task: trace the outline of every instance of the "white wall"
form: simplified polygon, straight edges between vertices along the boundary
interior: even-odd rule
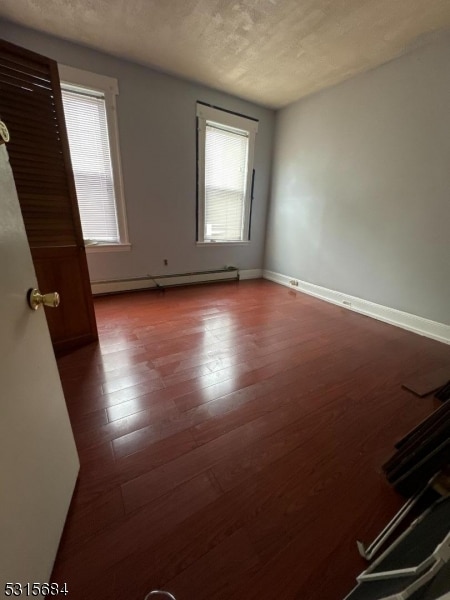
[[[272,194],[266,246],[266,269],[446,324],[450,323],[450,40],[445,37],[433,44],[301,101],[280,111],[277,116]]]
[[[87,256],[91,277],[94,281],[222,268],[226,265],[233,265],[243,269],[262,269],[274,122],[274,112],[220,92],[71,43],[5,22],[0,20],[0,37],[50,57],[63,64],[118,78],[119,83],[118,114],[123,173],[130,239],[132,246],[131,252],[99,253]],[[255,165],[256,173],[252,220],[252,241],[248,246],[214,247],[197,247],[195,243],[196,217],[196,100],[213,104],[225,109],[236,111],[260,120],[256,144]],[[168,259],[168,267],[163,266],[163,259]]]

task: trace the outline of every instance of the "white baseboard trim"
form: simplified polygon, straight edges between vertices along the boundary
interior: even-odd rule
[[[150,277],[144,277],[104,281],[95,281],[91,282],[91,288],[93,295],[95,295],[155,288],[159,286],[165,288],[173,286],[186,285],[197,283],[204,283],[217,281],[236,280],[236,271],[224,271],[218,272],[181,275],[173,277],[158,277],[156,280]],[[263,273],[262,269],[239,270],[239,279],[243,280],[248,279],[262,278]]]
[[[450,326],[392,308],[381,305],[356,297],[329,289],[291,277],[267,270],[263,270],[264,278],[287,287],[293,290],[302,292],[348,309],[433,339],[450,345]],[[291,283],[296,281],[298,285]]]

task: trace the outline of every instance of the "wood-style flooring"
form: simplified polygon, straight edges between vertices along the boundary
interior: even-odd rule
[[[389,487],[381,472],[381,464],[391,455],[394,443],[440,404],[431,398],[418,398],[400,386],[409,377],[450,362],[450,347],[263,280],[257,280],[126,294],[99,298],[94,301],[101,342],[59,359],[59,367],[81,463],[81,471],[53,573],[53,581],[67,582],[71,600],[142,600],[151,589],[166,589],[182,600],[340,600],[353,586],[355,577],[366,565],[357,552],[355,540],[370,541],[404,501]]]

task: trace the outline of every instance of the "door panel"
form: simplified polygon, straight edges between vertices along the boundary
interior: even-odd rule
[[[82,233],[64,118],[57,65],[55,61],[0,40],[0,116],[7,124],[12,139],[7,146],[29,243],[35,264],[39,285],[47,290],[57,289],[60,293],[62,310],[48,315],[50,334],[56,351],[61,352],[98,339],[85,250]]]
[[[26,299],[28,288],[38,287],[12,175],[5,146],[0,144],[0,186],[1,208],[0,231],[0,293],[2,300],[2,313],[0,321],[0,378],[1,384],[0,407],[0,593],[3,597],[6,583],[48,582],[79,469],[79,462],[43,308],[33,311],[28,307]]]
[[[84,291],[84,282],[88,276],[82,269],[83,263],[79,255],[81,251],[77,246],[63,246],[58,248],[56,253],[54,248],[39,247],[32,250],[32,255],[37,278],[42,289],[49,290],[63,290],[60,294],[60,304],[58,311],[45,307],[45,311],[49,328],[52,333],[52,342],[56,353],[59,354],[92,341],[89,333],[90,329],[90,319],[89,308]]]

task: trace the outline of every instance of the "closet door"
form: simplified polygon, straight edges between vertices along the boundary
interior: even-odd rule
[[[7,123],[11,138],[8,149],[22,213],[40,290],[43,293],[58,291],[61,299],[58,309],[45,309],[52,342],[57,354],[94,341],[98,338],[85,250],[82,233],[62,104],[57,63],[50,59],[0,40],[0,118]]]

